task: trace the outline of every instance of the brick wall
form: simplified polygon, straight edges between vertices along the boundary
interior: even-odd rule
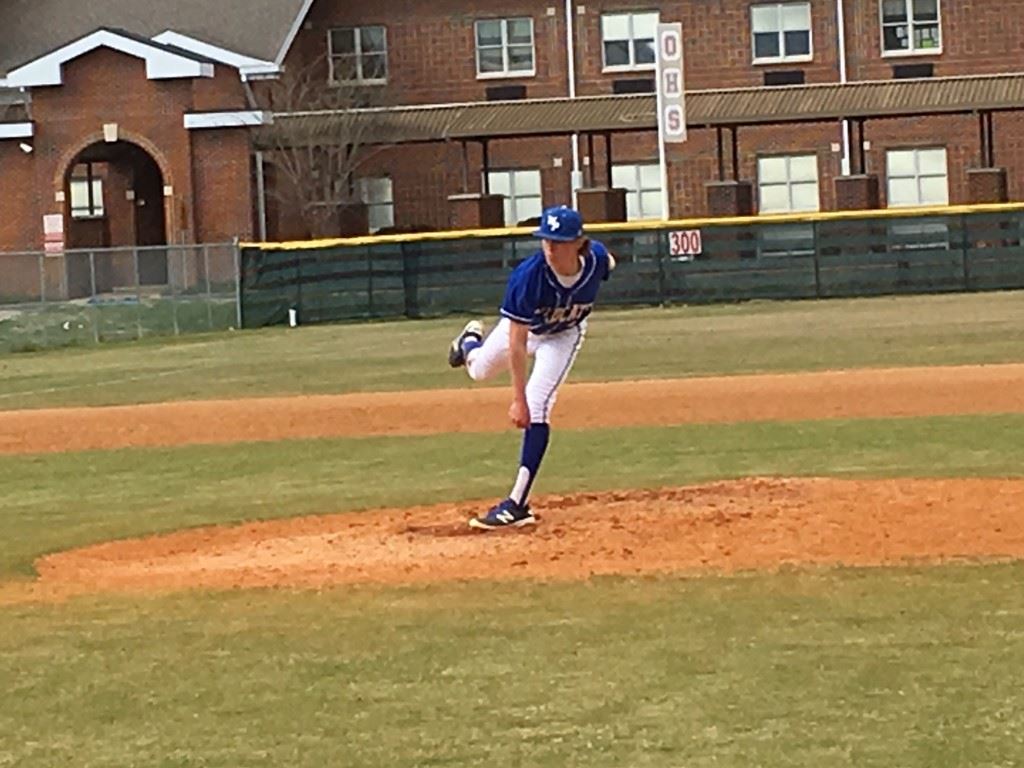
[[[243,131],[232,129],[193,130],[190,135],[192,156],[194,160],[193,176],[195,188],[195,214],[197,242],[226,242],[237,236],[243,239],[251,239],[253,194],[249,136]]]
[[[60,202],[57,196],[65,191],[65,177],[78,152],[98,143],[102,153],[104,123],[118,123],[120,139],[140,146],[159,164],[162,185],[172,187],[172,196],[164,201],[168,240],[173,241],[209,241],[251,236],[250,140],[246,131],[214,130],[209,137],[184,129],[183,114],[192,111],[245,109],[244,92],[236,70],[217,65],[214,79],[147,80],[144,60],[102,47],[65,64],[63,85],[32,90],[32,115],[35,123],[34,150],[29,156],[19,150],[17,141],[0,141],[0,199],[4,200],[0,226],[0,250],[40,250],[43,244],[42,215],[62,212],[66,217],[66,229],[70,230],[69,201]],[[111,182],[105,192],[111,217],[109,232],[119,245],[130,239],[131,223],[125,220],[125,185]],[[199,199],[207,209],[200,220],[196,205]]]
[[[316,4],[296,42],[292,57],[305,61],[325,54],[329,28],[380,24],[387,27],[389,82],[373,91],[377,102],[392,104],[437,103],[484,100],[488,85],[519,83],[525,85],[528,98],[565,95],[568,91],[564,2],[414,1],[395,12],[393,1],[354,5],[322,1]],[[614,79],[652,77],[650,70],[609,74],[602,69],[601,14],[660,9],[661,19],[683,22],[688,89],[762,86],[765,72],[800,69],[808,83],[839,81],[838,25],[833,1],[811,0],[812,61],[799,63],[753,64],[750,0],[683,3],[599,0],[573,4],[578,94],[611,93]],[[879,0],[847,0],[845,18],[848,79],[892,79],[894,65],[933,62],[936,76],[1013,71],[1024,37],[1024,23],[1019,21],[1024,0],[1001,3],[940,1],[942,48],[939,54],[900,56],[882,55]],[[458,191],[480,191],[481,154],[476,144],[470,144],[468,169],[463,171],[463,153],[458,146],[404,147],[379,153],[360,173],[393,177],[396,224],[444,226],[448,217],[445,197]],[[967,202],[966,171],[978,164],[978,121],[967,115],[906,120],[869,120],[865,128],[867,171],[880,174],[884,205],[886,151],[892,147],[947,146],[950,202]],[[740,178],[756,181],[757,157],[774,153],[815,153],[818,157],[821,208],[835,207],[833,180],[841,171],[839,124],[744,128],[739,131]],[[479,18],[526,16],[534,19],[536,76],[490,81],[476,77],[473,22]],[[538,168],[541,173],[546,204],[570,199],[571,143],[566,139],[492,141],[490,149],[491,168]],[[669,148],[672,215],[706,214],[705,183],[718,175],[714,131],[692,131],[687,145]],[[1024,195],[1020,179],[1024,171],[1020,116],[1000,113],[995,119],[996,163],[1007,167],[1011,199]],[[612,142],[613,162],[657,162],[657,144],[652,134],[620,134]],[[600,184],[605,177],[603,140],[597,137],[593,173]],[[726,177],[732,176],[726,143]]]
[[[39,249],[42,244],[42,214],[65,210],[56,199],[73,154],[100,136],[104,122],[118,122],[123,138],[141,144],[157,161],[174,193],[167,206],[168,239],[209,241],[253,234],[249,136],[236,130],[186,131],[181,124],[184,111],[244,109],[247,105],[236,71],[217,65],[214,79],[148,81],[143,61],[108,50],[97,50],[67,64],[62,86],[32,92],[36,135],[31,156],[19,152],[16,141],[0,142],[0,199],[5,200],[0,223],[0,249]],[[300,31],[286,65],[293,69],[325,56],[329,28],[381,24],[387,28],[388,83],[371,89],[370,102],[393,104],[438,103],[484,100],[492,86],[524,85],[528,99],[568,94],[564,4],[556,0],[385,0],[360,4],[318,0]],[[689,89],[761,85],[766,71],[800,69],[808,82],[832,82],[840,77],[834,2],[811,0],[813,58],[809,63],[753,64],[749,0],[710,0],[688,3],[596,0],[572,3],[579,94],[610,93],[616,78],[650,78],[649,71],[610,74],[602,69],[601,13],[659,9],[663,20],[683,22]],[[878,0],[846,0],[847,60],[850,79],[892,78],[894,64],[933,63],[936,75],[1014,71],[1024,39],[1024,1],[941,0],[942,52],[916,56],[883,56]],[[466,168],[459,143],[391,148],[373,154],[359,173],[390,176],[394,183],[396,225],[446,227],[449,215],[447,195],[480,189],[481,153],[478,144],[468,145]],[[866,123],[868,171],[884,175],[886,149],[907,146],[947,146],[951,202],[967,200],[966,170],[978,163],[978,123],[966,115],[908,121],[879,120]],[[755,181],[757,156],[770,153],[813,152],[818,156],[821,207],[834,207],[833,180],[840,169],[838,125],[743,128],[739,133],[740,177]],[[474,22],[481,18],[532,17],[536,74],[528,77],[480,78],[476,74]],[[490,144],[491,168],[539,168],[547,204],[570,199],[571,143],[567,138],[501,140]],[[689,143],[669,150],[673,214],[706,213],[705,183],[718,175],[714,131],[692,131]],[[995,118],[996,162],[1007,167],[1011,198],[1024,197],[1024,136],[1021,116],[1002,113]],[[656,162],[657,148],[653,134],[619,134],[612,140],[615,162]],[[593,173],[599,184],[604,177],[604,141],[596,139]],[[276,211],[276,221],[292,221],[289,211]]]
[[[47,182],[37,171],[37,164],[33,155],[21,152],[18,141],[0,141],[0,249],[11,250],[28,250],[41,248],[43,235],[41,191],[50,188]]]

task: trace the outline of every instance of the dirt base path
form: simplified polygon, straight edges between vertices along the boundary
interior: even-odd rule
[[[726,422],[1024,412],[1024,364],[1006,365],[838,371],[814,373],[568,384],[561,392],[553,420],[561,429]],[[0,453],[34,453],[134,447],[210,444],[359,435],[407,435],[505,430],[508,388],[471,388],[468,382],[462,389],[173,403],[119,407],[52,409],[0,412]]]
[[[533,501],[542,518],[537,528],[496,533],[471,532],[465,522],[485,505],[473,502],[201,529],[139,540],[113,542],[45,557],[36,563],[41,578],[32,583],[0,584],[0,603],[57,599],[93,592],[150,592],[192,588],[319,587],[358,583],[404,584],[412,582],[499,578],[580,579],[595,575],[774,569],[782,564],[873,565],[1024,557],[1024,480],[958,479],[841,480],[763,478],[670,489],[549,497]],[[610,427],[646,424],[1024,412],[1024,365],[859,371],[574,385],[566,387],[556,413],[559,427]],[[505,429],[506,389],[464,390],[164,404],[132,407],[0,412],[0,452],[17,453],[371,434],[414,434]]]

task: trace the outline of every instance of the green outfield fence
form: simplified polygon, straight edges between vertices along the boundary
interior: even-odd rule
[[[620,267],[602,291],[602,305],[637,305],[729,302],[757,299],[792,299],[1013,289],[1024,287],[1024,203],[971,206],[606,224],[587,228],[617,255]],[[429,317],[453,313],[495,312],[509,270],[538,247],[528,228],[426,233],[274,244],[241,244],[241,315],[245,328],[288,322],[291,309],[297,322],[310,323],[363,318]]]

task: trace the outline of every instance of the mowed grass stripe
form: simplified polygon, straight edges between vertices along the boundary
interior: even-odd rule
[[[592,319],[587,343],[571,376],[573,382],[850,368],[1024,362],[1024,303],[1021,292],[996,293],[745,304],[627,310],[600,309]],[[9,356],[0,359],[0,409],[122,404],[278,395],[445,388],[463,381],[445,362],[446,347],[465,319],[463,318],[269,329]]]
[[[33,559],[44,553],[107,540],[202,525],[479,498],[488,500],[507,494],[520,447],[513,433],[297,441],[212,447],[131,450],[0,458],[0,516],[6,537],[0,552],[0,574],[29,574]],[[1024,414],[894,420],[847,420],[782,423],[773,422],[607,430],[556,430],[534,493],[682,485],[707,480],[757,475],[964,476],[1021,476],[1024,465]]]
[[[345,588],[323,592],[193,593],[155,599],[89,599],[56,606],[14,606],[0,613],[0,680],[12,706],[0,708],[0,762],[29,767],[63,765],[248,766],[482,766],[708,768],[860,766],[868,768],[1014,765],[1024,747],[1024,565],[809,571],[699,579],[597,579],[581,584],[452,585],[396,590]]]

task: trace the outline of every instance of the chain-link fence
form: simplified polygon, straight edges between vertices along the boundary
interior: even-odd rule
[[[110,341],[221,330],[239,326],[238,249],[236,243],[218,244],[74,250],[55,255],[40,253],[0,253],[0,353],[92,344]]]

